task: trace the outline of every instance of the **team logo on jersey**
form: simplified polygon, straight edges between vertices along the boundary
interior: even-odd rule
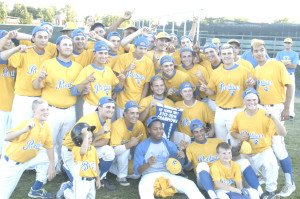
[[[218,156],[214,156],[210,154],[207,158],[203,155],[198,156],[197,160],[199,161],[197,162],[209,162],[213,163],[220,158],[216,157]]]
[[[94,90],[93,93],[96,94],[101,91],[107,92],[106,93],[106,95],[109,95],[109,91],[113,89],[112,88],[111,85],[104,84],[102,87],[100,83],[96,83],[94,86]]]
[[[273,81],[269,81],[262,79],[264,80],[257,80],[257,90],[259,87],[263,87],[264,91],[266,91],[266,93],[269,89],[270,88],[268,87],[273,85]]]
[[[65,88],[70,89],[73,83],[73,82],[66,83],[64,79],[60,79],[58,80],[57,81],[57,86],[55,87],[57,90]]]
[[[3,69],[3,75],[2,73],[1,77],[12,77],[12,78],[16,77],[16,73],[15,70],[9,71],[5,66]]]
[[[27,72],[28,75],[35,74],[37,71],[37,66],[35,65],[31,65],[30,64],[29,69]]]
[[[236,86],[232,84],[230,84],[226,86],[227,85],[223,82],[220,82],[219,85],[219,92],[226,91],[224,90],[230,91],[230,95],[232,96],[236,93],[235,92],[240,90],[240,86]]]
[[[282,60],[287,61],[291,61],[291,60],[290,56],[283,56]]]
[[[28,141],[27,140],[26,146],[22,147],[23,150],[29,150],[30,149],[39,150],[42,148],[43,144],[40,143],[40,142],[36,144],[35,145],[35,141],[32,139]]]
[[[246,134],[248,135],[250,140],[256,145],[260,144],[259,143],[259,140],[262,139],[264,139],[264,135],[262,134],[257,134],[254,132],[249,133],[245,130],[243,130],[242,129],[241,134]]]
[[[133,73],[132,71],[129,71],[126,76],[126,78],[132,77],[133,78],[137,81],[137,84],[141,84],[141,80],[145,80],[145,76],[141,75],[137,73]]]
[[[95,172],[96,172],[96,163],[94,162],[89,163],[88,161],[83,161],[81,164],[81,171],[85,172],[86,171],[90,168]]]
[[[230,186],[235,184],[235,183],[234,179],[230,179],[227,181],[223,178],[220,180],[223,184],[228,185]]]
[[[191,121],[187,121],[189,120],[186,118],[184,118],[180,121],[182,122],[181,126],[183,127],[188,126],[190,125]]]

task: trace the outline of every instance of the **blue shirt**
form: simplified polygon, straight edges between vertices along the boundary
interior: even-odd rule
[[[258,65],[258,63],[252,55],[251,49],[246,51],[245,51],[241,57],[242,58],[248,61],[252,64],[254,68]],[[266,54],[266,58],[268,59],[270,58],[268,54]]]
[[[283,61],[287,60],[285,61],[291,61],[293,65],[294,64],[299,65],[299,58],[298,53],[294,52],[296,51],[290,51],[288,52],[284,50],[279,52],[278,52],[276,56],[276,60],[281,61],[285,62]],[[295,69],[286,68],[289,73],[294,73],[295,71]]]

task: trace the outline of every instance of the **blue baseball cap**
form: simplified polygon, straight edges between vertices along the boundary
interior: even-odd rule
[[[194,52],[191,48],[187,47],[185,47],[180,50],[180,56],[183,52],[187,51],[190,51],[192,54]]]
[[[103,97],[99,100],[98,105],[98,106],[108,103],[114,103],[115,105],[115,101],[110,97],[104,96],[106,97]]]
[[[37,26],[33,28],[35,29],[32,30],[32,35],[33,35],[40,31],[44,31],[48,33],[49,35],[49,33],[46,28],[45,28],[41,26]]]
[[[110,49],[107,44],[107,43],[103,41],[99,41],[95,43],[94,47],[94,51],[109,51]]]
[[[217,48],[215,44],[211,43],[206,43],[203,47],[203,51],[204,53],[207,48],[212,48],[216,50],[217,50]]]
[[[56,41],[56,45],[58,45],[59,42],[64,39],[70,39],[72,42],[72,40],[69,36],[65,35],[62,35],[58,37]]]
[[[8,31],[4,30],[0,30],[0,39],[4,37],[8,34]]]
[[[206,126],[201,122],[203,121],[196,119],[195,119],[191,121],[190,126],[190,130],[192,131],[197,128],[202,128]]]
[[[153,37],[151,38],[156,39],[156,35],[155,37],[154,33],[150,32],[149,33],[148,32],[146,36],[149,37]]]
[[[164,81],[163,77],[159,75],[156,75],[152,77],[150,81],[150,83],[151,85],[153,81],[158,78]]]
[[[138,37],[134,42],[135,47],[136,46],[149,47],[149,42],[147,38],[143,36],[140,36],[142,37]]]
[[[100,22],[95,22],[93,26],[91,27],[91,31],[99,27],[105,30],[105,26]]]
[[[86,34],[84,34],[84,30],[80,29],[76,29],[72,31],[72,38],[76,37],[77,36],[82,36],[86,37]]]
[[[54,27],[53,24],[52,24],[48,22],[44,22],[39,25],[41,26],[48,25],[52,27],[53,28]]]
[[[180,39],[180,43],[182,39],[187,38],[192,42],[193,42],[192,38],[190,36],[186,35],[182,36]]]
[[[183,82],[180,87],[180,91],[181,91],[186,88],[192,88],[193,89],[194,88],[190,82]]]
[[[156,116],[152,116],[148,118],[147,123],[147,127],[149,127],[152,122],[157,121],[162,121]]]
[[[116,36],[120,38],[121,40],[121,36],[118,32],[114,31],[112,32],[111,32],[107,35],[107,39],[108,39],[112,36]]]
[[[251,88],[247,88],[243,93],[242,98],[244,99],[247,95],[252,93],[257,95],[259,104],[260,102],[259,94],[255,89]]]
[[[174,60],[173,59],[170,55],[166,55],[162,57],[160,61],[160,65],[161,65],[167,62],[172,62],[173,63],[176,61]]]
[[[177,40],[179,40],[178,36],[174,33],[170,33],[169,36],[173,35],[176,36]]]
[[[134,101],[128,101],[125,105],[124,111],[128,109],[134,107],[136,107],[140,109],[142,108],[138,105],[138,103]]]

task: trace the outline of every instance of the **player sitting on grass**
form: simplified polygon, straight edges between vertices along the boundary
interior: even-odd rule
[[[25,170],[30,167],[35,166],[36,172],[36,180],[29,193],[28,196],[32,198],[53,198],[52,194],[46,192],[43,187],[42,189],[43,183],[47,182],[47,178],[50,182],[56,175],[55,166],[55,162],[54,153],[52,136],[50,128],[46,121],[49,115],[49,109],[48,104],[44,99],[39,99],[32,102],[32,109],[34,117],[33,119],[26,120],[21,123],[15,128],[6,133],[5,140],[11,142],[6,149],[5,154],[1,157],[0,168],[1,169],[0,176],[0,199],[8,199],[11,195]]]
[[[72,141],[73,141],[75,145],[72,150],[73,155],[75,164],[74,170],[74,174],[73,187],[69,187],[69,183],[62,183],[60,190],[63,194],[59,194],[61,197],[57,197],[58,199],[63,197],[62,195],[67,199],[80,198],[85,199],[95,199],[96,195],[96,188],[100,190],[101,184],[99,174],[100,174],[98,165],[99,161],[95,147],[91,145],[94,139],[93,131],[95,130],[96,126],[91,126],[86,123],[77,123],[73,128],[71,132]]]

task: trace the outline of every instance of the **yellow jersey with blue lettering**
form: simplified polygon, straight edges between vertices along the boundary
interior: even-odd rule
[[[164,75],[162,74],[164,73],[159,73],[158,75],[164,78],[165,84],[167,89],[174,88],[174,94],[173,94],[167,97],[169,98],[175,102],[183,100],[180,94],[180,87],[183,82],[190,82],[194,88],[193,90],[195,91],[195,86],[190,76],[186,73],[182,71],[174,69],[174,74],[173,76],[169,78]]]
[[[209,74],[206,68],[199,64],[196,64],[192,67],[194,68],[189,69],[185,68],[185,66],[181,64],[176,68],[179,70],[187,73],[191,77],[192,81],[199,91],[200,84],[199,80],[201,79],[195,75],[196,73],[200,71],[206,82],[207,84],[209,81]],[[207,96],[204,92],[200,92],[200,97],[203,98]]]
[[[209,107],[206,103],[196,100],[195,99],[195,103],[190,107],[185,105],[183,101],[179,101],[175,103],[174,107],[178,107],[182,109],[183,109],[183,111],[179,122],[177,126],[179,131],[179,132],[184,133],[190,136],[190,137],[194,137],[193,136],[190,130],[190,124],[192,120],[197,119],[201,120],[205,125],[209,123],[209,124],[213,124],[214,122],[214,113]]]
[[[83,96],[83,99],[90,104],[93,105],[97,106],[100,99],[105,96],[111,97],[112,93],[112,91],[119,82],[119,80],[115,75],[111,69],[109,67],[105,66],[101,69],[97,67],[93,64],[90,64],[81,70],[78,76],[74,82],[73,85],[78,85],[84,81],[90,75],[94,72],[93,76],[97,79],[95,81],[90,83],[91,88],[89,93]]]
[[[117,95],[116,103],[118,107],[124,109],[126,102],[133,100],[139,103],[141,99],[145,83],[148,83],[154,75],[154,67],[153,63],[148,57],[144,56],[141,61],[135,61],[134,63],[137,67],[133,70],[129,71],[126,75],[126,79],[124,83],[124,90]],[[133,55],[132,53],[128,53],[126,54],[120,55],[119,59],[115,65],[113,69],[116,73],[120,73],[126,69],[131,63],[134,59]]]
[[[86,123],[90,125],[90,126],[94,126],[96,127],[94,131],[92,132],[95,134],[99,132],[103,127],[105,123],[109,123],[108,124],[108,126],[111,130],[111,120],[109,119],[106,120],[104,124],[104,122],[100,122],[99,115],[98,117],[98,112],[94,112],[86,115],[80,118],[80,120],[73,126],[75,126],[79,123]],[[71,149],[75,146],[72,140],[71,135],[71,130],[67,133],[65,134],[62,145],[67,147],[68,149],[73,150]],[[110,139],[111,134],[109,131],[108,133],[101,135],[95,138],[95,140],[106,139]]]
[[[139,106],[142,108],[138,110],[140,113],[144,111],[150,104],[153,99],[156,103],[160,103],[169,106],[174,107],[174,102],[171,100],[167,98],[165,98],[162,100],[157,99],[157,98],[152,95],[147,97],[146,97],[141,100],[139,104]],[[145,119],[144,122],[145,127],[147,127],[147,121],[149,117],[157,115],[156,114],[156,106],[150,109],[148,114]]]
[[[7,132],[8,133],[23,130],[27,125],[29,122],[33,120],[35,124],[34,128],[16,138],[12,140],[6,149],[5,154],[6,156],[16,162],[24,163],[33,158],[37,155],[41,148],[49,149],[53,148],[53,142],[52,135],[50,127],[45,121],[43,125],[39,123],[37,119],[30,119],[22,122],[15,128]]]
[[[83,52],[79,54],[77,54],[73,52],[70,57],[71,61],[77,62],[78,63],[83,67],[85,67],[94,62],[94,59],[93,50],[83,50]]]
[[[45,46],[45,51],[47,51],[50,55],[51,57],[49,58],[55,58],[57,55],[57,49],[56,44],[54,44],[50,42],[48,42],[46,48]],[[29,40],[20,40],[20,45],[32,46],[35,44],[33,43]]]
[[[246,116],[244,111],[241,112],[236,115],[230,130],[231,134],[233,132],[242,134],[246,133],[249,137],[248,142],[250,143],[252,150],[252,154],[255,154],[260,153],[269,148],[271,148],[272,140],[271,141],[272,135],[276,135],[276,127],[272,119],[271,119],[266,116],[265,115],[265,111],[261,109],[259,109],[257,113],[253,116],[252,117],[248,117]]]
[[[215,181],[219,181],[224,184],[229,186],[236,187],[236,183],[241,182],[242,182],[241,171],[239,164],[233,161],[230,162],[230,168],[226,167],[222,164],[220,160],[218,160],[211,166],[210,173],[213,182]],[[215,189],[217,189],[216,186]]]
[[[210,168],[214,162],[218,160],[218,159],[216,151],[217,145],[222,142],[224,142],[222,140],[215,138],[207,138],[205,142],[201,143],[196,142],[196,141],[191,143],[187,148],[186,150],[186,154],[189,161],[193,166],[195,174],[197,175],[196,170],[198,164],[202,162],[203,162],[207,163]]]
[[[16,70],[12,67],[11,67],[7,64],[0,64],[0,77],[1,95],[2,95],[0,99],[0,110],[2,111],[11,112],[13,100],[14,98],[14,90],[16,74]]]
[[[258,65],[254,70],[254,76],[257,80],[256,86],[256,90],[259,92],[260,100],[261,104],[265,105],[278,104],[285,102],[286,94],[285,89],[285,85],[290,84],[291,84],[291,80],[287,71],[284,65],[284,64],[279,61],[268,60],[266,64],[264,66],[260,66]]]
[[[226,69],[222,66],[220,66],[215,70],[212,72],[210,80],[207,86],[207,87],[211,89],[215,92],[216,96],[216,104],[218,107],[227,108],[242,108],[244,105],[242,101],[242,99],[243,91],[247,88],[246,81],[248,79],[249,71],[246,67],[235,64],[231,69]]]
[[[94,177],[96,178],[98,176],[96,167],[98,167],[99,161],[97,154],[97,152],[94,146],[90,146],[89,150],[87,150],[86,154],[82,155],[80,153],[81,147],[77,146],[74,146],[72,150],[73,158],[76,165],[74,170],[76,171],[76,174],[82,177],[88,177],[92,178]]]
[[[37,90],[33,88],[32,79],[33,75],[35,75],[40,68],[41,64],[45,61],[51,58],[51,56],[46,50],[43,54],[39,54],[32,48],[28,49],[27,53],[16,53],[9,57],[8,61],[8,65],[13,67],[17,69],[17,75],[15,85],[15,94],[17,94],[23,96],[41,96],[41,90]]]
[[[43,81],[42,95],[40,96],[44,99],[51,105],[58,108],[67,108],[72,106],[76,104],[77,97],[71,94],[71,88],[73,87],[73,83],[82,69],[81,65],[73,61],[69,67],[64,66],[59,62],[57,58],[53,58],[44,62],[37,73],[33,76],[33,80],[37,78],[43,67],[45,67],[45,70],[48,75]]]
[[[131,139],[133,137],[137,137],[141,135],[142,135],[139,139],[139,143],[146,139],[147,139],[146,131],[144,126],[142,122],[138,120],[132,129],[127,129],[127,127],[125,123],[124,117],[120,118],[114,122],[113,123],[111,129],[111,133],[110,146],[117,146],[122,145],[128,143]]]
[[[160,61],[163,56],[168,55],[168,54],[167,52],[163,52],[159,54],[153,50],[149,51],[146,53],[146,56],[150,58],[152,61],[153,62],[154,54],[155,53],[157,55],[159,55],[159,58],[157,62],[155,63],[157,64],[152,63],[154,64],[155,70],[155,74],[158,74],[160,71]]]

